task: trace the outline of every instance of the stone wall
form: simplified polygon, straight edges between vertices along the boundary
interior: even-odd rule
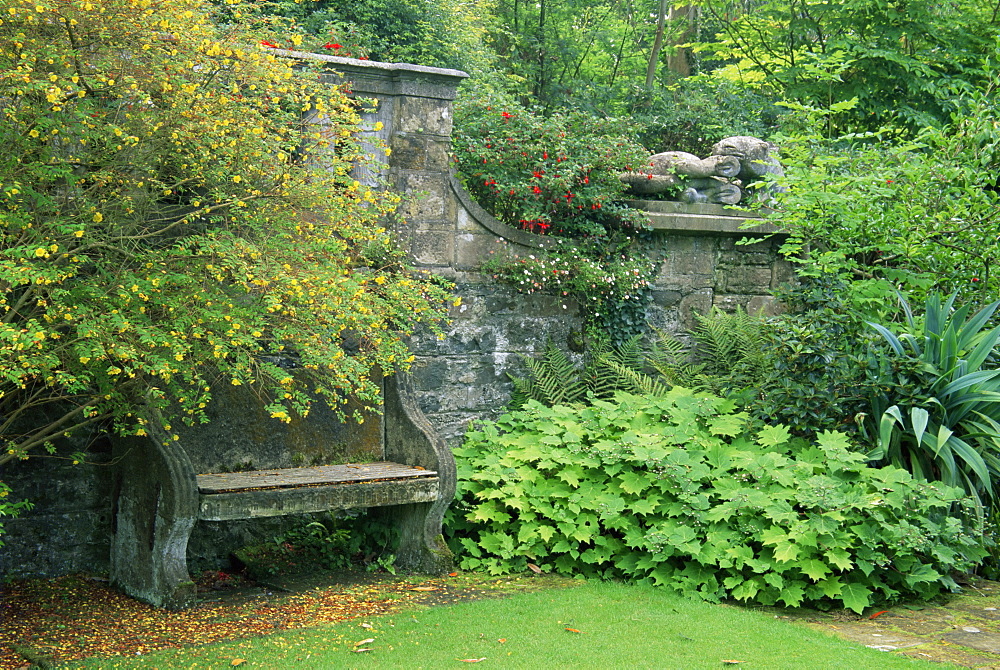
[[[481,209],[453,176],[450,154],[451,106],[464,72],[316,56],[337,68],[330,80],[348,79],[357,95],[378,99],[378,109],[367,117],[368,124],[383,123],[382,136],[392,149],[385,170],[391,188],[411,196],[395,232],[418,268],[452,278],[462,303],[451,311],[453,320],[445,338],[416,337],[412,344],[416,357],[414,375],[422,409],[445,440],[457,445],[470,419],[495,417],[509,400],[511,387],[507,372],[523,373],[522,357],[539,355],[548,340],[563,344],[584,327],[575,304],[547,296],[518,294],[478,272],[481,263],[493,253],[523,255],[548,245],[550,240],[505,225]],[[638,201],[631,204],[648,212],[663,261],[654,284],[648,320],[653,327],[678,333],[694,326],[694,312],[705,313],[714,305],[728,310],[741,306],[753,312],[770,309],[772,290],[790,278],[790,266],[779,259],[773,228],[763,223],[749,230],[742,229],[749,216],[720,206]],[[763,240],[753,244],[738,244],[747,237]]]
[[[477,206],[451,174],[452,101],[465,74],[458,71],[309,55],[332,66],[324,82],[350,81],[355,95],[377,100],[376,110],[366,115],[369,133],[392,149],[384,165],[355,175],[369,184],[386,177],[391,188],[410,195],[394,231],[418,268],[450,278],[462,302],[453,309],[446,337],[418,336],[411,342],[417,359],[413,372],[421,408],[441,435],[453,445],[459,442],[470,419],[495,417],[509,400],[511,386],[507,374],[523,372],[522,357],[538,355],[548,339],[562,345],[581,332],[583,324],[575,304],[541,294],[521,295],[478,272],[481,262],[492,253],[528,254],[550,243],[547,239],[504,225]],[[692,315],[717,305],[728,310],[738,305],[753,311],[770,308],[770,291],[790,277],[789,265],[779,260],[775,240],[764,236],[774,231],[763,224],[750,231],[740,228],[748,220],[718,206],[635,202],[649,214],[663,261],[655,281],[647,318],[654,327],[679,332],[694,325]],[[8,521],[0,556],[0,574],[11,577],[107,571],[110,500],[107,453],[98,452],[86,466],[74,466],[67,460],[40,458],[0,468],[0,476],[19,494],[35,502],[35,510]],[[201,523],[191,538],[188,551],[192,570],[223,567],[227,548],[274,537],[281,520],[263,522]],[[764,240],[746,245],[737,242],[748,235]],[[66,445],[66,454],[82,445]]]

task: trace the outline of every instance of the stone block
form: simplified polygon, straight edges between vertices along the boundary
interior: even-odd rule
[[[404,97],[399,99],[396,124],[397,132],[450,137],[452,128],[451,102],[426,98]]]
[[[760,314],[767,317],[779,315],[785,311],[784,305],[774,297],[769,295],[761,295],[759,296],[754,296],[746,303],[746,310],[749,314],[754,315]]]
[[[793,284],[795,281],[795,272],[793,264],[783,259],[777,259],[772,268],[772,280],[770,286],[772,290],[787,284]]]
[[[719,255],[719,263],[728,266],[743,266],[747,265],[768,266],[775,260],[774,255],[765,251],[749,251],[738,248],[727,251],[721,251]]]
[[[474,270],[479,268],[485,260],[489,259],[497,246],[495,235],[478,235],[470,233],[458,233],[455,237],[456,252],[455,259],[455,268],[465,270]]]
[[[662,290],[654,289],[652,292],[652,304],[659,308],[665,308],[674,307],[679,304],[682,298],[682,293],[677,290]]]
[[[441,174],[421,172],[402,172],[394,174],[397,187],[409,197],[400,210],[400,214],[409,221],[417,223],[429,221],[436,221],[453,229],[456,210],[446,176]]]
[[[739,307],[745,310],[751,299],[758,296],[740,294],[715,294],[713,298],[713,306],[723,311],[729,312],[733,312]]]
[[[694,315],[699,314],[704,315],[709,313],[713,305],[713,298],[714,292],[710,289],[700,289],[684,296],[678,307],[678,316],[683,330],[692,330],[697,327],[698,322]]]
[[[688,275],[712,275],[717,261],[717,249],[714,239],[705,237],[671,236],[665,240],[666,248],[665,256],[660,269],[660,274],[669,277],[674,277]]]
[[[412,235],[410,247],[410,253],[414,263],[418,265],[431,267],[436,266],[451,266],[454,261],[454,234],[446,231],[428,230],[415,230]]]
[[[730,293],[752,294],[765,293],[770,289],[773,277],[772,268],[765,266],[732,266],[719,268],[720,284],[720,290]]]
[[[454,164],[451,151],[451,143],[449,139],[444,139],[433,137],[425,139],[427,169],[439,170],[445,172],[449,172]]]
[[[424,138],[417,136],[398,134],[392,138],[390,145],[391,151],[390,160],[393,167],[405,170],[424,170],[427,165],[427,153]]]

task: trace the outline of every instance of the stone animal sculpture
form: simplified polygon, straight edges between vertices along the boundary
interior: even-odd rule
[[[747,136],[734,136],[721,141],[713,147],[712,155],[702,159],[692,154],[674,151],[656,154],[650,157],[646,171],[623,173],[620,178],[633,194],[644,195],[677,192],[677,200],[689,203],[708,203],[734,205],[749,198],[748,186],[765,178],[769,175],[779,176],[783,174],[780,163],[772,153],[776,146],[763,140]]]

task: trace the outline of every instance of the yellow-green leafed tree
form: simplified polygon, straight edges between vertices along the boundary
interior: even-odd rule
[[[27,456],[64,433],[107,420],[121,433],[144,434],[152,417],[199,419],[214,384],[249,385],[267,401],[276,420],[308,410],[307,392],[341,408],[348,395],[371,404],[379,397],[371,372],[404,369],[411,359],[403,340],[421,321],[434,327],[442,318],[448,296],[443,286],[408,269],[382,224],[397,198],[360,185],[348,172],[362,157],[352,137],[359,121],[357,109],[342,89],[318,82],[317,73],[268,46],[276,36],[218,27],[211,19],[209,3],[193,0],[0,0],[0,432],[3,442],[0,464]]]

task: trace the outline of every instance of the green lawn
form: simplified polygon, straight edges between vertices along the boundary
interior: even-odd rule
[[[501,599],[476,601],[235,642],[159,653],[141,657],[96,660],[67,667],[128,668],[333,668],[423,668],[464,667],[463,659],[478,660],[477,667],[512,668],[671,668],[686,669],[731,667],[756,669],[937,668],[947,667],[866,648],[757,612],[687,600],[661,589],[592,582],[568,589],[553,589]]]

